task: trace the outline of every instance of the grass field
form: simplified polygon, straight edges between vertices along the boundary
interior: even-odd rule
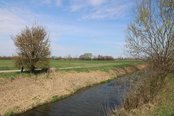
[[[13,70],[17,68],[15,66],[13,60],[0,60],[0,70]]]
[[[62,71],[72,71],[85,72],[97,70],[106,71],[108,71],[116,67],[124,67],[128,66],[135,65],[142,63],[142,61],[130,60],[123,60],[105,61],[99,61],[93,60],[89,61],[83,60],[51,60],[50,65],[50,67],[56,68],[57,70]],[[14,65],[14,64],[13,60],[0,60],[0,71],[7,70],[13,70],[17,69]],[[3,77],[13,78],[20,75],[23,76],[28,74],[23,73],[23,74],[12,72],[14,73],[0,73],[0,78]]]
[[[103,66],[107,67],[124,66],[131,65],[135,65],[139,63],[141,63],[141,61],[129,60],[122,60],[106,61],[98,61],[94,60],[90,61],[80,60],[51,60],[50,65],[50,67],[53,67],[57,69],[62,68],[73,67],[77,68],[78,67],[84,67],[88,68],[101,67]],[[0,60],[0,70],[13,70],[17,69],[14,64],[13,60]]]

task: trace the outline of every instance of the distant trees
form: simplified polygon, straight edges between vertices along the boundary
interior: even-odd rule
[[[45,29],[41,26],[39,26],[35,25],[35,26],[30,27],[32,28],[26,27],[23,31],[22,29],[21,33],[12,38],[13,39],[15,44],[17,48],[17,55],[15,58],[15,63],[18,68],[21,68],[21,72],[24,68],[32,72],[34,72],[36,68],[47,68],[49,65],[50,50],[50,46],[48,34]]]
[[[111,56],[106,56],[98,55],[98,56],[93,59],[96,60],[113,60],[115,59]]]
[[[13,58],[10,56],[0,56],[0,59],[3,60],[11,60]]]
[[[60,57],[59,55],[59,57],[55,56],[52,56],[51,59],[56,60],[115,60],[114,57],[110,56],[99,55],[97,56],[93,56],[92,53],[85,53],[83,54],[78,57],[76,56],[77,57],[73,57],[70,55],[64,57]],[[119,59],[125,59],[123,58],[116,58]]]
[[[91,60],[92,58],[92,53],[85,53],[81,55],[80,54],[79,59],[84,60]]]
[[[174,11],[174,1],[172,0],[140,0],[138,4],[135,21],[128,26],[128,31],[127,46],[129,49],[129,51],[132,55],[141,56],[150,60],[155,68],[161,68],[162,70],[169,71],[173,65],[174,63]]]

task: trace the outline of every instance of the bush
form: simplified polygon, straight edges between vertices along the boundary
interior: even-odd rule
[[[21,68],[21,73],[23,70],[23,68],[27,69],[32,72],[34,72],[36,68],[48,68],[49,64],[50,50],[50,44],[48,34],[44,27],[40,26],[32,26],[31,28],[27,27],[23,30],[22,30],[20,34],[16,35],[13,39],[15,44],[17,48],[17,55],[15,58],[15,65],[19,68]]]
[[[124,115],[128,114],[125,112],[130,112],[130,111],[150,102],[152,102],[154,98],[160,90],[165,84],[165,80],[166,74],[161,71],[154,71],[149,69],[149,70],[144,73],[146,73],[145,75],[138,78],[136,79],[138,80],[133,81],[131,85],[130,84],[129,92],[125,95],[122,106],[116,111],[118,116],[119,115],[122,116],[124,113]]]

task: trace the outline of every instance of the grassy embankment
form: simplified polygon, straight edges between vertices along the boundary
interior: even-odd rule
[[[145,116],[174,116],[174,72],[173,72],[169,74],[168,74],[166,82],[166,84],[162,90],[160,91],[159,92],[153,102],[155,102],[150,104],[140,107],[139,109],[135,110],[133,114],[137,115],[138,116],[140,115]]]
[[[64,67],[85,66],[91,66],[84,69],[82,68],[66,70],[59,70],[55,72],[48,74],[30,75],[30,78],[24,78],[22,77],[26,77],[30,74],[16,74],[16,78],[11,79],[7,78],[0,78],[0,105],[0,114],[7,115],[14,114],[12,113],[22,112],[42,104],[60,99],[63,97],[71,95],[75,92],[85,87],[92,86],[92,85],[107,81],[122,75],[130,73],[142,68],[144,68],[140,66],[136,67],[135,65],[142,63],[138,61],[82,61],[51,61],[53,67]],[[0,76],[5,77],[9,77],[8,73],[1,73],[4,74],[8,74],[4,76],[0,75]],[[14,76],[14,73],[12,73],[12,76]]]
[[[174,71],[170,73],[169,73],[166,78],[165,84],[163,86],[160,90],[161,91],[158,91],[156,96],[154,97],[152,101],[146,104],[140,106],[127,112],[126,110],[126,113],[123,109],[123,114],[127,116],[174,116]],[[117,116],[117,113],[114,115]],[[136,101],[137,100],[133,101],[136,102]]]

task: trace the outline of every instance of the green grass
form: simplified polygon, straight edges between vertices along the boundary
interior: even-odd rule
[[[0,60],[0,70],[13,70],[17,68],[15,66],[13,60]]]
[[[50,67],[56,68],[59,71],[72,71],[83,72],[96,71],[94,70],[106,71],[106,72],[116,67],[124,67],[132,65],[136,65],[142,63],[142,61],[130,60],[118,60],[108,61],[104,61],[88,60],[90,61],[82,60],[51,60],[50,63]],[[0,71],[7,70],[11,70],[18,69],[14,67],[14,65],[13,60],[0,60]],[[21,76],[27,76],[30,74],[26,73],[20,74],[21,73],[17,73],[13,72],[15,73],[0,73],[0,78],[13,78]],[[67,68],[69,67],[73,67],[75,68],[65,69],[58,69],[61,68]]]
[[[161,89],[155,98],[152,104],[154,105],[147,106],[149,105],[147,104],[144,106],[136,109],[134,113],[131,115],[138,116],[174,116],[174,72],[173,72],[169,74],[168,74],[166,83],[164,87],[164,88]]]
[[[56,102],[59,98],[59,96],[55,95],[56,96],[52,96],[51,101],[52,102]]]
[[[7,112],[3,115],[6,116],[11,116],[17,114],[13,111],[8,111],[10,112]]]
[[[172,74],[171,72],[168,76],[167,84],[163,91],[160,92],[158,96],[160,98],[158,99],[157,100],[157,104],[155,104],[155,106],[151,113],[150,114],[150,115],[159,116],[174,116],[174,71]]]
[[[74,67],[87,67],[91,68],[92,66],[92,68],[97,67],[95,68],[104,66],[111,67],[119,66],[134,65],[140,63],[141,63],[141,61],[131,60],[122,60],[106,61],[101,61],[91,60],[93,61],[89,60],[90,61],[82,60],[51,60],[50,63],[50,67],[53,67],[58,69],[59,68]],[[0,60],[0,70],[12,70],[17,69],[14,64],[13,60]]]
[[[34,75],[35,74],[27,73],[14,72],[10,72],[8,73],[0,73],[0,78],[8,78],[13,79],[17,77],[29,77]]]
[[[130,64],[128,65],[140,63],[140,61],[130,60],[122,60],[106,61],[101,61],[91,60],[93,61],[89,60],[90,61],[86,60],[51,60],[50,66],[52,67],[59,68],[74,67],[80,67],[78,66],[83,67],[93,67],[108,66],[113,66],[122,65],[126,65]]]

